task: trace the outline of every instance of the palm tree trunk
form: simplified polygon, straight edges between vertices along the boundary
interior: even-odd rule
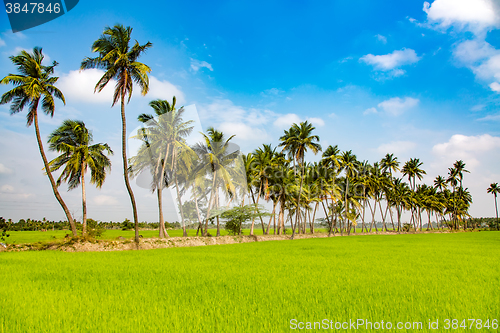
[[[84,237],[87,233],[87,212],[86,201],[85,180],[85,166],[83,162],[82,165],[81,177],[82,193],[82,236]]]
[[[36,111],[37,105],[35,105],[34,120],[36,136],[40,153],[41,154],[45,169],[53,190],[53,192],[57,200],[63,209],[70,225],[72,232],[73,236],[77,238],[77,232],[75,223],[68,208],[60,195],[56,184],[51,172],[50,173],[50,168],[44,151],[39,129],[38,120],[38,116]]]
[[[303,183],[304,164],[302,160],[301,174],[300,181],[299,193],[298,195],[296,217],[295,226],[292,227],[292,234],[291,239],[294,240],[295,228],[297,225],[300,209],[300,201]]]
[[[495,192],[495,206],[496,212],[497,226],[497,230],[500,230],[500,226],[498,214],[497,200],[497,196]]]
[[[217,170],[215,170],[213,176],[213,182],[211,192],[210,200],[208,206],[206,219],[204,236],[207,236],[208,234],[208,223],[210,215],[210,210],[212,209],[214,192],[215,190],[216,180]]]
[[[182,201],[179,189],[177,177],[175,177],[176,188],[178,200],[179,202],[179,206],[181,217],[183,232],[183,237],[187,237],[187,233],[185,223],[184,216],[183,212]]]
[[[366,230],[364,229],[368,230],[367,229],[365,225],[365,217],[366,203],[367,199],[363,200],[363,204],[362,219],[362,229],[361,231],[362,233]]]
[[[346,183],[345,194],[345,198],[344,219],[346,227],[347,229],[348,219],[347,221],[348,204],[347,197],[349,186],[349,178],[346,172]],[[348,234],[349,236],[349,231]]]
[[[250,230],[250,234],[251,236],[254,235],[254,229],[255,217],[253,217],[252,220],[252,222]],[[254,204],[256,204],[256,203],[255,199],[254,194],[251,188],[250,189],[251,197]],[[259,190],[259,196],[260,194],[260,188]]]
[[[165,156],[162,163],[161,163],[161,154],[159,154],[157,166],[155,173],[158,178],[157,183],[157,195],[158,199],[159,217],[159,225],[160,223],[159,232],[159,238],[169,237],[169,236],[166,230],[163,213],[162,198],[162,194],[164,183],[164,179],[166,162],[170,148],[170,144],[168,144],[166,150]],[[162,173],[158,173],[158,169],[160,162],[162,165],[161,172]]]
[[[382,231],[384,231],[384,229],[387,233],[387,229],[385,221],[387,214],[387,210],[385,214],[386,215],[384,215],[380,200],[378,202],[380,211],[382,218]]]
[[[123,167],[125,184],[131,201],[133,212],[134,223],[135,229],[135,242],[139,244],[139,235],[138,216],[136,204],[134,195],[131,187],[129,182],[128,169],[128,165],[126,151],[126,128],[125,105],[125,91],[121,91],[121,108],[122,130],[122,151]]]
[[[216,218],[217,222],[217,226],[216,237],[219,237],[220,235],[220,223],[219,216],[218,214]],[[215,197],[216,203],[215,201],[217,210],[219,207],[219,195],[218,190]]]
[[[162,204],[162,189],[158,187],[156,190],[157,192],[157,198],[159,210],[159,238],[164,238],[166,235],[166,230],[164,222]]]
[[[195,203],[196,210],[197,214],[197,216],[199,223],[199,227],[197,231],[197,235],[198,234],[198,230],[200,229],[202,225],[202,221],[199,209],[196,193],[196,188],[195,190],[194,182],[192,186],[193,188],[193,192]]]
[[[315,208],[313,213],[313,217],[311,223],[311,233],[314,234],[314,224],[316,212],[319,205],[319,202],[316,202]]]
[[[265,234],[265,235],[269,235],[269,231],[271,223],[272,220],[275,215],[275,211],[277,203],[276,201],[273,206],[273,210],[269,220]]]
[[[333,228],[333,221],[330,221],[328,214],[326,210],[326,208],[323,201],[322,202],[321,201],[322,205],[325,215],[325,218],[327,221],[329,228],[328,238],[329,236],[330,238]]]

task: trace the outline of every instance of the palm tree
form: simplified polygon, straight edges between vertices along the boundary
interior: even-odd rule
[[[35,47],[32,53],[22,50],[19,55],[9,57],[16,67],[17,65],[18,74],[10,74],[4,77],[0,82],[0,84],[13,84],[14,88],[3,94],[0,101],[0,105],[12,102],[9,113],[13,114],[21,112],[26,106],[29,110],[27,117],[27,126],[35,125],[35,131],[39,149],[44,165],[45,171],[50,170],[47,158],[45,154],[41,138],[38,121],[38,107],[41,103],[42,112],[53,117],[55,108],[54,96],[59,99],[65,104],[65,99],[62,93],[54,84],[58,81],[58,77],[51,76],[58,63],[54,61],[51,66],[45,66],[42,64],[44,57],[41,48]],[[47,172],[55,197],[63,209],[72,230],[73,236],[77,236],[76,226],[69,210],[59,193],[56,183],[51,173]]]
[[[426,173],[423,169],[420,169],[423,163],[417,158],[412,158],[408,161],[407,161],[401,170],[403,174],[403,176],[408,176],[408,180],[409,180],[412,191],[416,191],[416,178],[417,178],[422,181],[423,175],[427,174]],[[412,207],[412,220],[414,221],[416,217],[414,209]],[[413,184],[412,182],[413,179]]]
[[[240,154],[238,150],[232,152],[229,141],[235,136],[233,135],[228,138],[221,132],[211,127],[207,130],[207,134],[202,133],[205,142],[197,143],[193,148],[194,152],[198,155],[200,162],[194,173],[197,177],[212,176],[212,183],[207,211],[204,235],[208,235],[208,224],[211,210],[218,205],[219,186],[222,186],[225,194],[229,196],[236,194],[235,184],[232,182],[231,175],[228,169],[235,161]],[[217,236],[220,236],[219,221],[219,217],[217,214]]]
[[[498,214],[497,200],[497,196],[499,192],[500,194],[500,188],[498,184],[499,183],[491,183],[489,188],[487,189],[487,193],[491,193],[494,195],[495,201],[496,216],[497,222],[497,230],[500,230],[500,226]]]
[[[296,161],[300,163],[301,167],[301,173],[299,190],[297,202],[297,208],[295,224],[292,228],[292,234],[291,239],[294,239],[295,227],[298,221],[300,205],[300,199],[302,192],[304,173],[304,157],[305,153],[309,148],[315,155],[322,149],[319,143],[319,136],[315,135],[312,135],[312,131],[316,128],[306,121],[299,124],[301,125],[293,124],[288,136],[286,131],[285,135],[280,138],[281,143],[280,146],[283,146],[283,150],[288,150],[292,155],[292,151]]]
[[[137,61],[140,56],[149,48],[153,45],[149,42],[141,46],[137,41],[132,47],[128,46],[131,39],[132,28],[120,25],[116,25],[112,28],[106,27],[103,33],[92,45],[92,52],[97,52],[98,56],[94,58],[87,57],[81,62],[81,70],[95,68],[104,69],[105,73],[98,82],[95,87],[95,91],[101,92],[108,83],[117,80],[115,88],[112,105],[113,106],[120,101],[121,105],[122,133],[122,153],[124,176],[125,183],[131,202],[133,211],[135,227],[135,242],[139,242],[138,220],[137,209],[135,199],[129,180],[126,151],[126,132],[125,99],[128,97],[127,103],[130,102],[134,83],[140,87],[142,96],[146,95],[149,90],[149,79],[148,74],[151,70],[148,66]]]
[[[192,132],[193,126],[190,126],[194,121],[184,121],[182,117],[184,112],[183,106],[178,111],[175,107],[176,100],[174,96],[172,104],[165,100],[153,100],[149,104],[153,109],[157,118],[150,114],[142,114],[138,116],[138,120],[147,126],[139,131],[137,137],[144,142],[140,150],[138,155],[131,159],[132,174],[137,174],[145,168],[150,168],[153,175],[152,190],[157,192],[157,196],[159,211],[159,237],[162,238],[168,235],[165,228],[162,203],[162,192],[164,187],[168,187],[169,177],[174,179],[178,182],[176,175],[173,171],[177,168],[177,164],[179,153],[183,155],[183,150],[192,151],[185,143],[185,138]],[[184,235],[186,235],[185,229],[183,226]],[[171,166],[167,171],[167,165]],[[171,163],[167,162],[170,157]],[[180,209],[182,209],[182,204],[180,204]],[[188,159],[184,162],[188,163]],[[183,220],[183,213],[181,217]]]
[[[442,192],[445,188],[446,190],[447,185],[446,180],[441,176],[437,176],[434,181],[434,188],[441,190],[439,191]]]
[[[460,188],[462,188],[463,174],[465,172],[470,173],[469,171],[465,169],[466,164],[461,160],[459,160],[455,162],[453,166],[459,179],[460,184]]]
[[[89,146],[93,140],[92,133],[87,129],[82,121],[74,120],[65,120],[62,125],[51,133],[48,140],[49,146],[49,150],[63,153],[49,162],[50,172],[58,170],[62,167],[65,167],[57,181],[58,187],[62,181],[68,182],[68,191],[76,188],[81,182],[82,188],[82,207],[83,211],[82,226],[82,236],[86,236],[87,216],[85,181],[85,174],[89,168],[91,172],[91,178],[90,183],[96,185],[99,189],[103,185],[107,171],[111,170],[111,163],[106,154],[114,154],[108,145],[100,143]]]
[[[459,229],[459,225],[457,220],[456,217],[457,213],[456,210],[457,206],[456,193],[456,188],[458,184],[458,172],[456,168],[448,168],[449,172],[449,175],[446,182],[450,184],[452,188],[452,192],[453,196],[451,200],[452,202],[451,212],[453,221],[453,228],[457,230]]]

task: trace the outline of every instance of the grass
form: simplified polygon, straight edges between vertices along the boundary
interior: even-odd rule
[[[116,252],[69,253],[55,251],[0,253],[0,332],[237,332],[278,332],[290,330],[290,320],[295,319],[300,322],[327,320],[346,321],[360,318],[373,321],[422,322],[425,333],[428,319],[439,320],[441,328],[445,318],[468,319],[500,319],[500,232],[480,232],[476,233],[398,235],[376,235],[365,237],[342,237],[288,241],[273,241],[217,246]],[[481,332],[494,331],[482,328]]]

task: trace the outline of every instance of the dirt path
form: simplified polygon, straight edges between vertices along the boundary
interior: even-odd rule
[[[87,241],[85,240],[66,240],[55,242],[43,242],[31,244],[26,244],[10,245],[6,248],[0,246],[0,252],[5,251],[10,252],[38,250],[56,250],[68,252],[110,251],[135,250],[143,250],[165,248],[180,247],[201,246],[231,244],[255,242],[268,241],[289,240],[291,235],[265,235],[263,236],[231,236],[209,237],[174,237],[162,239],[156,238],[152,238],[142,239],[138,245],[134,242],[128,239]],[[313,234],[296,234],[294,239],[325,238],[329,235],[325,233]],[[351,236],[382,235],[396,235],[399,233],[393,232],[373,232],[371,233],[351,233]],[[419,233],[446,233],[450,231],[425,231],[421,232],[411,232],[412,234]],[[341,237],[338,233],[334,237]]]

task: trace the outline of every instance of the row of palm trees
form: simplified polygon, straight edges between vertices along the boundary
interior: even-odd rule
[[[321,151],[318,136],[313,134],[314,128],[308,121],[293,125],[280,138],[279,146],[264,145],[238,159],[235,153],[228,148],[232,137],[226,139],[222,133],[212,128],[204,136],[204,141],[191,147],[185,142],[192,130],[191,121],[182,120],[183,108],[175,109],[175,96],[173,102],[157,100],[150,103],[157,117],[150,115],[139,115],[139,121],[145,124],[136,137],[144,142],[139,152],[131,161],[131,174],[136,176],[148,169],[152,176],[151,187],[158,195],[160,226],[163,222],[161,191],[170,186],[175,187],[183,225],[184,221],[182,198],[186,193],[194,204],[202,234],[206,236],[209,218],[217,218],[217,235],[219,235],[219,217],[223,210],[218,199],[221,193],[234,203],[238,201],[244,206],[246,197],[249,203],[258,206],[261,199],[272,204],[272,215],[267,223],[258,215],[263,234],[269,234],[272,222],[274,233],[283,234],[286,224],[291,224],[293,240],[295,233],[305,233],[308,226],[313,233],[317,214],[321,210],[330,233],[350,233],[361,222],[361,231],[378,231],[375,219],[377,212],[382,218],[382,231],[422,230],[425,223],[430,230],[434,225],[445,226],[458,230],[469,216],[468,212],[472,199],[468,189],[463,187],[463,175],[468,172],[463,161],[456,161],[449,171],[447,178],[437,176],[432,186],[416,183],[426,174],[419,159],[411,159],[400,168],[400,161],[392,154],[387,154],[381,161],[370,164],[366,161],[360,162],[351,151],[340,151],[337,146],[328,146],[319,162],[309,163],[305,161],[305,152],[312,151],[315,155]],[[254,235],[255,218],[252,218],[250,233]],[[410,216],[408,223],[404,223],[405,211]],[[168,235],[160,228],[160,238]],[[394,175],[399,171],[402,175],[401,179]]]
[[[348,233],[360,222],[362,231],[378,230],[375,218],[378,212],[382,219],[382,228],[385,232],[389,229],[400,231],[410,228],[422,231],[424,214],[427,214],[427,228],[433,228],[432,219],[441,227],[447,218],[450,222],[449,228],[459,229],[462,221],[469,217],[468,210],[472,202],[472,198],[467,188],[463,188],[463,174],[467,172],[463,161],[458,161],[451,167],[447,178],[438,175],[432,186],[417,184],[416,179],[421,180],[426,173],[421,167],[423,163],[418,159],[411,159],[400,168],[399,160],[392,154],[387,154],[381,161],[370,164],[366,161],[358,161],[352,151],[340,151],[337,146],[329,146],[323,153],[320,162],[308,163],[304,161],[304,153],[309,150],[316,154],[320,151],[319,138],[311,133],[315,128],[306,121],[300,124],[294,124],[280,139],[281,143],[275,148],[265,145],[246,156],[249,192],[273,203],[273,215],[278,206],[278,233],[282,232],[286,215],[292,222],[292,238],[295,233],[305,233],[307,224],[313,233],[315,217],[321,206],[325,222],[329,225],[330,233]],[[405,211],[410,215],[407,225],[402,225]],[[399,179],[393,175],[400,170],[403,176]],[[371,212],[371,221],[367,220]],[[388,226],[389,220],[392,228]]]

